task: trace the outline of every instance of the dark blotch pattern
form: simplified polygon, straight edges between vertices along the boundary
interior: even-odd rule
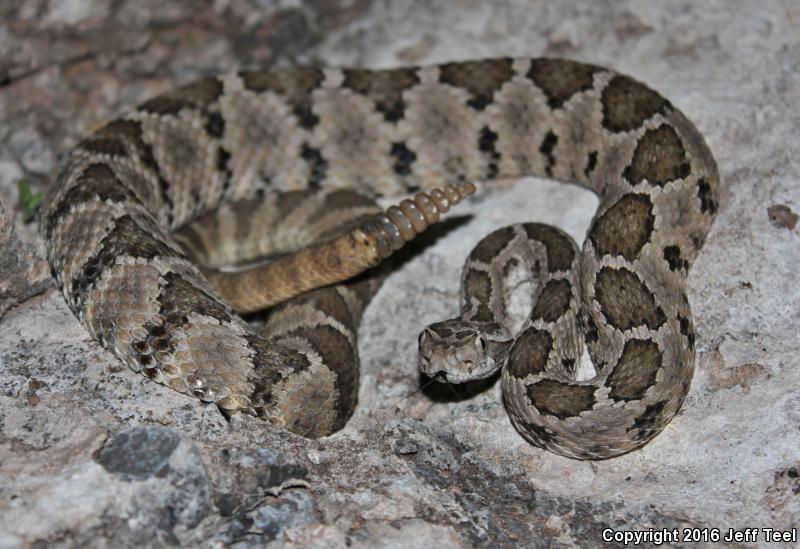
[[[441,338],[448,338],[453,335],[453,331],[450,327],[450,323],[444,321],[429,325],[428,328],[435,333]]]
[[[548,263],[548,271],[551,273],[569,270],[575,260],[576,254],[575,250],[569,238],[562,233],[551,226],[535,223],[526,223],[523,226],[529,238],[539,241],[545,246]]]
[[[301,157],[310,165],[309,185],[313,188],[318,188],[320,184],[324,179],[326,175],[328,167],[328,162],[323,157],[320,150],[305,143],[301,150]]]
[[[481,130],[479,137],[478,144],[479,150],[485,154],[488,158],[487,173],[486,177],[489,179],[496,177],[499,172],[498,163],[500,159],[500,155],[496,147],[497,146],[498,134],[485,125]]]
[[[133,148],[140,161],[154,174],[158,182],[160,197],[166,208],[168,225],[172,223],[174,206],[168,183],[162,174],[151,146],[143,140],[141,125],[138,121],[119,119],[111,122],[96,132],[94,137],[112,137],[120,139]]]
[[[527,437],[535,444],[543,448],[548,448],[551,444],[557,440],[557,436],[551,431],[546,428],[546,427],[529,422],[524,421],[524,418],[521,422],[524,428],[523,435]]]
[[[252,332],[243,335],[251,352],[252,359],[255,366],[251,381],[255,387],[250,397],[252,405],[257,414],[263,417],[273,401],[272,389],[282,378],[280,370],[270,365],[278,364],[289,367],[295,372],[306,370],[310,365],[308,359],[297,351],[274,345],[264,338]]]
[[[554,151],[558,143],[558,136],[551,131],[549,131],[545,136],[539,148],[540,153],[545,157],[546,161],[545,171],[548,176],[552,176],[552,169],[556,162]]]
[[[465,304],[464,309],[473,320],[484,322],[491,322],[495,320],[493,315],[487,305],[491,295],[491,280],[488,274],[472,269],[466,273],[464,280],[464,286]]]
[[[677,319],[679,323],[679,329],[681,334],[687,338],[688,348],[689,350],[694,351],[695,345],[695,337],[691,320],[688,318],[678,314]]]
[[[624,171],[624,177],[632,184],[637,184],[646,180],[652,185],[662,186],[671,181],[687,177],[690,173],[690,164],[687,159],[685,147],[674,128],[667,125],[662,125],[655,129],[647,130],[639,140],[636,147],[631,164]]]
[[[323,70],[307,67],[293,70],[251,71],[240,73],[245,89],[258,93],[271,91],[279,95],[291,105],[300,125],[307,129],[311,129],[318,123],[319,119],[312,111],[311,95],[314,89],[318,88],[324,78]]]
[[[80,148],[88,152],[96,154],[104,154],[119,157],[127,157],[127,148],[122,140],[114,136],[107,137],[93,136],[81,141]]]
[[[665,112],[668,102],[659,95],[642,84],[630,78],[623,76],[615,76],[603,90],[601,98],[603,109],[603,125],[612,132],[626,132],[638,128],[647,120],[656,114]]]
[[[335,288],[325,288],[308,293],[292,303],[300,306],[307,304],[331,318],[339,322],[347,329],[354,332],[357,328],[355,319],[347,303]]]
[[[714,215],[718,208],[718,203],[710,186],[705,178],[700,178],[697,184],[698,190],[698,197],[701,201],[701,212]]]
[[[146,326],[147,336],[142,340],[132,343],[131,348],[138,353],[138,360],[144,367],[144,374],[155,378],[158,353],[170,353],[175,350],[174,337],[180,332],[179,327],[187,325],[189,313],[197,313],[213,318],[220,322],[230,322],[233,313],[222,304],[203,290],[195,286],[182,275],[171,272],[163,276],[165,282],[158,297],[160,324],[151,323]]]
[[[339,394],[339,400],[336,405],[337,416],[333,429],[337,430],[342,427],[354,408],[358,390],[358,362],[356,354],[347,337],[341,332],[330,326],[324,325],[319,325],[311,327],[301,328],[286,335],[290,337],[299,337],[305,339],[318,354],[324,357],[326,366],[335,373],[334,384]]]
[[[544,415],[550,415],[562,419],[578,416],[582,412],[590,410],[595,403],[594,392],[594,387],[582,385],[573,385],[549,379],[544,379],[526,387],[527,395],[533,405]]]
[[[403,177],[410,175],[412,171],[412,166],[418,157],[412,150],[407,147],[405,143],[396,142],[391,145],[390,154],[396,159],[393,165],[393,169],[396,174]]]
[[[489,263],[514,239],[515,233],[512,227],[505,227],[493,232],[481,240],[477,246],[472,251],[470,255],[470,260]]]
[[[657,344],[648,340],[630,340],[626,342],[621,356],[616,366],[606,380],[606,386],[610,388],[609,396],[614,400],[642,400],[648,388],[654,384],[658,371],[662,366],[662,356]]]
[[[651,405],[647,406],[645,410],[634,422],[633,426],[627,429],[628,432],[632,431],[636,431],[635,437],[637,441],[647,440],[662,430],[664,426],[668,423],[671,417],[665,417],[661,414],[669,401],[664,400]]]
[[[548,99],[548,106],[553,109],[560,108],[576,93],[590,89],[593,84],[593,75],[602,69],[596,66],[563,60],[547,59],[536,59],[531,61],[531,66],[527,75],[544,92]]]
[[[223,137],[225,129],[225,122],[220,113],[214,112],[208,115],[205,128],[209,136],[218,139]]]
[[[679,246],[675,245],[671,245],[663,248],[663,256],[669,265],[670,270],[673,271],[688,270],[689,265],[687,261],[681,257],[681,251]]]
[[[113,266],[118,256],[127,256],[150,259],[158,256],[171,257],[179,254],[155,236],[159,232],[155,226],[142,226],[147,223],[142,220],[135,220],[130,216],[126,215],[117,219],[113,227],[105,236],[101,242],[99,249],[86,263],[79,274],[72,281],[72,294],[81,298],[100,276],[105,268]]]
[[[170,272],[164,275],[165,284],[159,296],[160,309],[159,313],[166,323],[176,325],[187,322],[188,314],[193,313],[204,315],[215,319],[222,323],[230,322],[232,313],[215,297],[195,286],[185,277],[179,274]]]
[[[598,151],[593,151],[588,154],[586,166],[584,170],[584,175],[588,178],[590,178],[592,173],[595,169],[597,165],[598,157]]]
[[[69,189],[56,208],[49,213],[46,222],[46,234],[49,239],[55,227],[60,220],[73,206],[95,199],[102,201],[121,202],[130,201],[141,204],[133,192],[123,185],[108,165],[98,163],[87,166],[77,180],[75,185]]]
[[[589,233],[589,237],[593,244],[598,257],[605,255],[622,256],[629,261],[636,259],[644,246],[650,240],[654,227],[655,217],[652,211],[652,204],[648,195],[636,194],[628,194],[619,199],[616,203],[595,221]]]
[[[377,110],[382,113],[386,121],[395,122],[403,118],[405,111],[405,103],[402,96],[403,92],[420,83],[415,69],[398,69],[389,71],[375,72],[359,69],[345,69],[343,86],[368,97],[374,102]]]
[[[181,87],[176,90],[157,97],[144,103],[138,108],[142,111],[162,115],[175,115],[185,108],[190,109],[204,110],[218,98],[223,90],[222,82],[214,77],[207,77]]]
[[[555,280],[550,280],[542,290],[531,314],[531,319],[541,319],[546,322],[554,322],[563,316],[569,310],[572,291],[572,287],[569,281],[564,279],[559,279]]]
[[[584,332],[586,341],[592,343],[596,343],[599,338],[599,333],[598,328],[594,321],[589,317],[585,322],[586,327]]]
[[[495,61],[476,61],[457,63],[448,63],[440,66],[439,80],[443,83],[467,90],[472,97],[467,101],[467,105],[478,111],[482,110],[493,101],[494,94],[508,81],[514,76],[511,58]]]
[[[363,208],[365,207],[372,208],[378,211],[379,209],[371,199],[355,191],[347,189],[338,189],[330,192],[326,195],[319,209],[320,214],[332,211],[354,208]],[[303,202],[299,202],[290,203],[292,208]]]
[[[661,309],[657,306],[653,295],[634,273],[624,268],[617,269],[609,267],[603,267],[597,275],[596,286],[596,298],[608,323],[622,331],[635,327],[644,325],[651,329],[658,329],[665,321],[665,317]]]
[[[548,332],[529,327],[515,340],[510,352],[508,362],[508,373],[520,380],[531,374],[535,375],[544,371],[548,358],[553,347],[553,338]]]
[[[224,147],[218,147],[216,163],[217,170],[225,176],[225,180],[223,184],[222,194],[224,195],[225,191],[229,188],[232,176],[232,172],[229,165],[231,155]]]

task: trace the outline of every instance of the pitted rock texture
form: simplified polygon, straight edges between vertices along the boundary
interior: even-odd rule
[[[542,7],[510,1],[504,5],[373,2],[316,20],[304,16],[313,4],[259,11],[245,1],[215,7],[219,20],[251,14],[230,38],[225,28],[192,21],[189,6],[174,2],[168,10],[145,10],[141,3],[122,3],[117,12],[96,3],[60,3],[2,14],[12,34],[3,50],[37,63],[4,79],[0,94],[2,164],[43,186],[43,175],[78,137],[123,108],[194,77],[261,64],[268,52],[261,38],[274,29],[285,43],[283,65],[316,60],[328,65],[394,66],[503,55],[560,55],[615,68],[650,84],[696,122],[717,159],[727,191],[718,204],[715,224],[689,275],[687,296],[693,308],[697,371],[682,412],[659,438],[633,455],[593,464],[571,461],[529,447],[508,422],[496,382],[454,395],[433,386],[417,393],[415,336],[424,325],[457,312],[458,272],[470,249],[486,234],[511,222],[539,221],[553,223],[580,239],[597,204],[587,192],[545,182],[502,183],[423,243],[425,253],[411,254],[368,308],[361,333],[362,379],[356,413],[342,432],[320,441],[306,441],[282,432],[267,432],[245,417],[229,423],[214,409],[140,379],[92,342],[55,291],[24,301],[0,318],[0,543],[10,547],[37,542],[58,546],[204,544],[237,542],[243,546],[329,544],[402,545],[596,546],[604,528],[793,526],[799,512],[792,475],[800,459],[792,434],[799,425],[797,342],[796,229],[774,226],[767,209],[778,204],[798,212],[796,118],[800,45],[789,24],[800,16],[788,3],[713,2],[690,6],[564,2]],[[187,513],[160,523],[152,514],[178,488],[158,477],[128,482],[105,470],[94,457],[116,435],[141,424],[166,426],[181,438],[178,448],[197,448],[210,488],[208,514]],[[262,449],[268,447],[282,464],[272,480],[264,480]],[[15,180],[4,177],[0,190],[7,207],[16,203]],[[21,241],[35,243],[33,227],[16,225]],[[119,53],[94,36],[113,36],[125,49]],[[293,29],[318,28],[320,43]],[[124,34],[119,22],[140,27]],[[583,170],[594,171],[589,153]],[[197,494],[194,483],[183,495]]]

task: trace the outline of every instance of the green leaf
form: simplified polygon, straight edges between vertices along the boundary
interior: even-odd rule
[[[36,212],[43,199],[43,193],[39,192],[33,193],[30,184],[25,180],[19,180],[18,182],[19,204],[22,210],[23,217],[23,221],[27,223],[33,220],[36,214]]]

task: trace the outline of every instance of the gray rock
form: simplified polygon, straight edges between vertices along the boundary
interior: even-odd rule
[[[796,528],[800,510],[800,444],[800,371],[798,257],[800,82],[800,11],[793,2],[722,0],[694,3],[477,1],[443,2],[372,0],[348,2],[228,0],[199,6],[190,2],[76,2],[29,3],[0,11],[0,247],[0,547],[217,546],[548,547],[600,547],[604,531],[663,529]],[[452,213],[454,220],[422,240],[372,302],[360,332],[362,374],[358,409],[343,431],[319,441],[305,440],[248,417],[224,418],[217,409],[159,386],[130,371],[88,337],[53,286],[34,228],[15,217],[16,181],[23,176],[38,190],[77,137],[123,108],[195,75],[261,64],[319,63],[376,67],[501,55],[545,55],[570,57],[616,68],[654,86],[699,124],[718,160],[725,190],[718,217],[689,278],[689,295],[696,321],[698,358],[693,386],[680,414],[660,436],[638,452],[603,462],[574,462],[529,446],[512,428],[502,403],[499,384],[492,381],[457,395],[420,387],[416,367],[416,335],[425,324],[456,313],[459,270],[470,248],[491,230],[512,222],[532,220],[555,223],[580,240],[598,203],[586,190],[545,181],[499,182]]]

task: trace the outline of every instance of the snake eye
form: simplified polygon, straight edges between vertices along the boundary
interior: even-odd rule
[[[484,352],[486,350],[487,344],[486,339],[481,335],[477,335],[475,339],[475,345],[476,349],[480,352]]]

